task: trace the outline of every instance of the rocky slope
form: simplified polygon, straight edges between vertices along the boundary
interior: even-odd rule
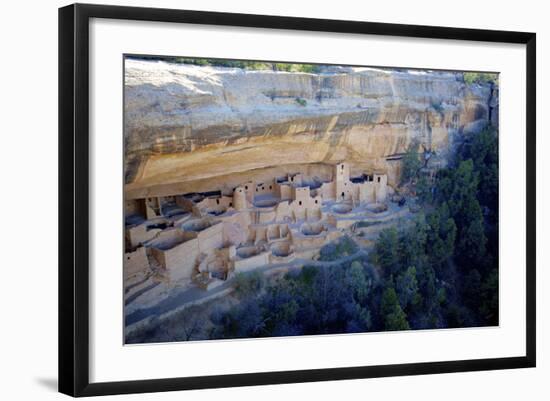
[[[318,74],[248,70],[173,64],[151,61],[125,60],[125,110],[126,194],[128,198],[184,192],[212,190],[223,184],[229,187],[246,178],[259,179],[315,165],[320,178],[331,173],[325,166],[344,160],[351,162],[354,169],[386,170],[392,183],[397,179],[399,163],[395,161],[413,139],[418,139],[425,147],[435,149],[443,157],[456,137],[477,132],[498,114],[498,99],[489,85],[465,85],[461,73],[385,70],[366,68],[337,68]]]

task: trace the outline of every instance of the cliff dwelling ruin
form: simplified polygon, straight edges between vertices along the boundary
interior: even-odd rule
[[[191,193],[127,200],[125,207],[126,278],[136,273],[155,272],[169,283],[185,282],[207,289],[215,287],[238,272],[245,272],[275,264],[288,263],[296,258],[313,259],[323,245],[336,239],[357,222],[380,218],[381,209],[375,206],[385,205],[391,189],[387,184],[387,175],[381,172],[365,173],[351,178],[349,163],[342,162],[333,166],[333,180],[315,183],[314,188],[306,183],[313,179],[299,173],[273,178],[269,181],[258,183],[250,181],[237,186],[229,193],[214,191],[203,193]]]

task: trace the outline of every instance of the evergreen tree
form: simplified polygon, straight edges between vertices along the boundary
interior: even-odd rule
[[[491,212],[498,213],[498,139],[496,133],[488,128],[473,137],[470,145],[465,147],[462,157],[466,159],[471,158],[473,162],[475,170],[479,175],[478,198],[481,205],[488,208]]]
[[[431,203],[432,201],[432,189],[430,185],[426,176],[422,175],[418,180],[416,184],[416,194],[420,202],[424,204]]]
[[[384,329],[389,331],[400,330],[408,330],[410,327],[405,314],[401,307],[395,290],[393,287],[388,287],[383,294],[381,304],[381,313],[383,317],[384,325]]]
[[[486,245],[487,240],[484,230],[484,222],[481,208],[476,196],[478,183],[478,176],[474,169],[472,158],[461,162],[456,170],[446,172],[441,181],[439,196],[442,200],[447,202],[450,214],[453,218],[457,229],[457,239],[455,255],[463,268],[474,265],[478,265],[482,260],[485,255]]]
[[[443,202],[439,207],[438,210],[440,221],[440,227],[439,234],[444,243],[444,256],[447,258],[451,258],[454,253],[454,250],[457,233],[457,227],[454,220],[451,216],[447,203]]]
[[[354,301],[358,303],[363,304],[367,301],[368,296],[372,286],[372,280],[366,277],[365,271],[360,261],[354,261],[351,265],[349,269],[346,270],[345,279],[346,285],[350,288],[352,297]]]
[[[459,240],[457,245],[458,253],[458,259],[462,261],[462,266],[479,266],[483,263],[483,259],[485,255],[486,245],[487,240],[484,233],[483,220],[479,206],[476,202],[477,207],[475,209],[469,222],[467,222],[468,225],[462,228],[462,232],[459,236]]]
[[[404,230],[400,233],[399,240],[399,246],[398,248],[399,252],[400,266],[404,268],[413,265],[419,265],[425,263],[426,257],[426,247],[428,226],[425,221],[424,215],[422,213],[415,221],[414,226],[408,230]]]
[[[416,268],[413,265],[396,277],[395,288],[397,293],[400,305],[402,305],[405,310],[409,310],[417,306],[422,302],[422,298],[420,294],[416,274]]]
[[[481,304],[479,308],[479,311],[483,319],[489,324],[494,325],[498,325],[499,319],[499,311],[498,304],[499,300],[498,281],[499,277],[497,268],[493,268],[484,281],[481,286]]]
[[[403,185],[411,181],[417,174],[422,165],[419,155],[419,143],[416,141],[412,141],[409,145],[402,159],[401,168],[402,168],[401,175],[401,184]]]
[[[478,270],[474,268],[469,271],[464,278],[462,292],[464,300],[464,304],[474,311],[475,311],[480,304],[481,290],[481,283],[482,277]]]
[[[375,246],[375,259],[385,273],[390,274],[396,272],[399,268],[398,241],[398,233],[396,229],[392,227],[381,232]]]
[[[429,228],[427,231],[427,249],[426,253],[428,254],[430,263],[437,269],[441,268],[452,256],[454,252],[454,245],[456,237],[456,226],[453,219],[449,215],[448,206],[444,202],[442,205],[427,216],[427,223]]]

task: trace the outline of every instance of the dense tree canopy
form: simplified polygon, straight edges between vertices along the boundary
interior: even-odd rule
[[[266,286],[265,290],[255,295],[213,318],[217,326],[216,338],[254,337],[330,333],[339,333],[368,331],[371,327],[371,312],[370,295],[375,283],[374,273],[359,260],[337,267],[305,267],[301,270],[288,273],[285,277]]]

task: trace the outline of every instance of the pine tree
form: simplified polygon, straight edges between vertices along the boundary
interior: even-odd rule
[[[407,230],[402,231],[399,240],[399,255],[400,263],[403,268],[413,265],[419,265],[425,262],[426,256],[426,247],[428,226],[425,221],[424,215],[420,214],[417,218],[413,227]]]
[[[448,173],[443,183],[441,195],[445,197],[447,201],[449,212],[453,218],[457,228],[457,239],[455,255],[463,268],[474,265],[478,265],[485,255],[487,239],[484,230],[484,222],[481,207],[477,198],[478,176],[474,169],[472,158],[464,161],[461,161],[456,171]]]
[[[416,269],[414,266],[410,266],[410,267],[399,275],[396,280],[395,288],[398,295],[400,305],[407,310],[413,307],[418,305],[423,301],[419,291],[418,283],[416,275]]]
[[[410,327],[405,313],[401,307],[395,290],[393,287],[388,287],[383,294],[381,304],[381,313],[383,317],[385,330],[389,331],[398,330],[408,330]]]
[[[398,233],[396,229],[392,227],[381,232],[375,246],[375,258],[377,262],[384,271],[386,273],[391,274],[398,270],[399,266],[398,243]]]
[[[426,252],[429,256],[430,263],[436,268],[441,268],[452,256],[454,252],[454,247],[456,236],[456,226],[453,218],[449,216],[448,204],[444,203],[442,205],[427,216],[427,223],[429,227],[427,231],[427,250]]]
[[[419,143],[416,141],[412,141],[409,145],[404,156],[403,155],[401,166],[401,185],[405,184],[412,180],[416,176],[418,171],[422,165],[419,155]]]

